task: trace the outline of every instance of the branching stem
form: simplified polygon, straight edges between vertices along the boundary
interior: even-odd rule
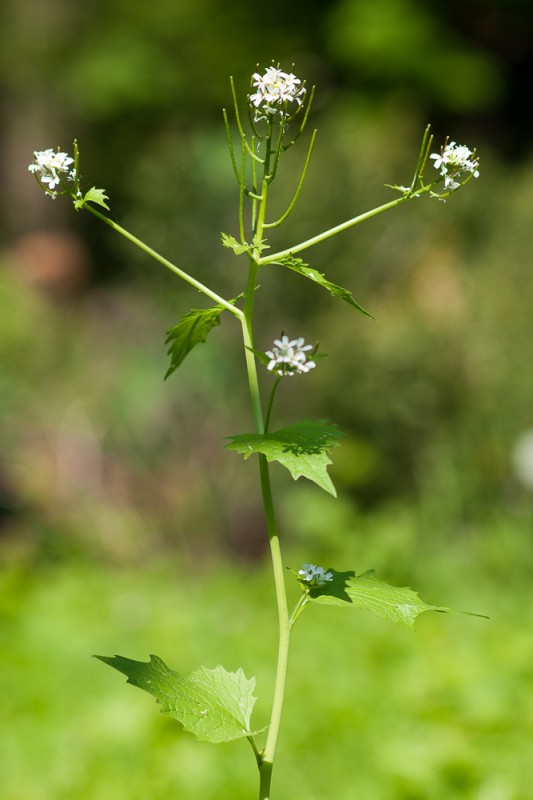
[[[219,295],[178,267],[136,237],[128,231],[100,212],[88,203],[85,203],[84,208],[151,257],[198,290],[213,300],[219,305],[230,312],[239,319],[243,319],[243,311]]]
[[[271,262],[276,261],[286,256],[295,254],[311,247],[355,225],[405,202],[415,195],[408,195],[406,194],[390,202],[359,215],[289,248],[259,259],[259,265],[265,265]]]

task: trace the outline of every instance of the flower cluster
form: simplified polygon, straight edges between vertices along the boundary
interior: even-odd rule
[[[267,366],[268,371],[274,371],[278,376],[292,375],[298,373],[305,373],[316,366],[315,362],[307,359],[306,351],[312,350],[312,345],[305,345],[302,337],[290,341],[286,335],[282,335],[281,339],[274,340],[272,351],[266,351],[266,355],[270,360]]]
[[[74,169],[69,169],[74,160],[66,153],[58,151],[57,152],[50,148],[45,151],[34,151],[34,160],[28,167],[29,171],[35,175],[41,184],[47,185],[53,196],[57,194],[54,190],[60,183],[62,179],[61,174],[65,174],[67,180],[74,181],[76,178],[76,173]]]
[[[462,145],[458,145],[454,142],[444,144],[440,154],[435,153],[429,156],[434,160],[434,167],[439,170],[441,175],[444,179],[446,189],[451,191],[460,187],[462,182],[461,179],[463,175],[467,173],[476,178],[479,176],[479,161],[475,156],[475,151],[471,151],[468,147]]]
[[[321,586],[328,582],[333,580],[333,576],[332,572],[326,572],[323,567],[312,564],[303,564],[301,569],[298,571],[298,575],[301,581],[303,581],[311,586]]]
[[[252,85],[257,91],[249,96],[250,103],[256,109],[255,120],[265,119],[266,114],[277,116],[282,120],[286,119],[291,116],[288,110],[289,104],[295,102],[299,108],[302,103],[306,90],[301,81],[294,74],[284,72],[277,67],[267,67],[263,76],[256,72],[252,77]]]

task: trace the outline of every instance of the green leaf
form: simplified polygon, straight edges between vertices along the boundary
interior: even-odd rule
[[[172,327],[167,333],[165,344],[170,345],[168,351],[171,361],[170,365],[165,375],[166,380],[180,365],[191,350],[198,344],[204,342],[211,329],[220,324],[219,317],[223,310],[222,305],[206,309],[193,309],[183,316],[176,326]]]
[[[333,580],[321,586],[312,588],[309,593],[310,599],[315,603],[368,610],[385,619],[412,627],[420,614],[429,611],[445,613],[465,613],[471,616],[484,616],[467,612],[454,612],[451,608],[429,605],[419,598],[418,594],[408,587],[396,587],[376,578],[374,570],[370,570],[358,576],[352,571],[340,572],[331,569],[327,570],[333,573]]]
[[[83,203],[90,202],[94,203],[101,206],[107,210],[110,210],[106,202],[109,198],[106,194],[105,190],[93,187],[87,191],[83,199]]]
[[[246,252],[251,252],[253,251],[261,253],[264,249],[269,249],[270,246],[266,244],[266,240],[262,240],[260,244],[254,243],[256,244],[241,243],[234,237],[228,234],[222,232],[221,235],[222,245],[234,251],[236,255],[239,255]]]
[[[349,305],[374,320],[374,317],[355,301],[350,291],[327,280],[325,276],[316,270],[312,269],[301,259],[295,257],[290,254],[277,261],[268,263],[277,263],[288,268],[313,281],[328,291],[332,296],[340,298]]]
[[[331,448],[339,445],[338,438],[343,435],[335,425],[329,425],[325,419],[319,421],[306,421],[294,424],[274,432],[263,434],[245,434],[226,437],[231,440],[226,447],[242,454],[246,460],[253,453],[263,453],[269,462],[277,461],[287,468],[295,480],[302,476],[314,482],[324,490],[335,496],[336,492],[326,468],[331,462],[326,452]]]
[[[229,248],[233,250],[237,256],[245,252],[249,252],[252,248],[252,246],[246,243],[242,244],[237,241],[234,237],[228,234],[221,232],[222,246]]]
[[[186,676],[173,671],[157,656],[150,655],[150,662],[139,662],[119,656],[109,657],[95,656],[100,660],[127,676],[129,683],[151,694],[161,706],[161,711],[170,715],[181,723],[186,730],[194,734],[199,740],[220,743],[251,736],[261,732],[250,730],[250,718],[256,699],[253,694],[255,687],[255,678],[247,679],[240,668],[235,672],[228,672],[220,665],[212,669],[202,667]]]

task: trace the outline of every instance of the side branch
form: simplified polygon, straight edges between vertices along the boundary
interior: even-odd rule
[[[151,248],[128,231],[100,212],[88,204],[84,204],[84,208],[132,243],[148,255],[208,297],[240,319],[244,316],[242,310],[238,308],[228,301],[185,272]]]
[[[273,222],[264,224],[264,228],[271,228],[280,226],[287,218],[294,208],[302,189],[307,173],[317,134],[316,128],[313,132],[302,172],[296,191],[287,209],[282,216]]]
[[[397,199],[357,216],[325,231],[305,241],[286,249],[259,259],[258,263],[262,266],[278,260],[286,256],[300,252],[313,246],[357,224],[373,217],[385,211],[393,208],[417,195],[411,194],[405,194]],[[421,194],[423,190],[419,190],[416,194]]]

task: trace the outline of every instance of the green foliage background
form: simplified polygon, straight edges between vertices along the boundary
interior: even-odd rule
[[[0,89],[2,161],[0,309],[0,507],[1,617],[0,683],[7,687],[0,744],[0,775],[6,800],[126,797],[248,797],[253,790],[253,762],[243,746],[200,746],[87,656],[92,652],[118,652],[144,660],[153,650],[179,672],[217,663],[255,675],[265,718],[273,670],[274,623],[255,471],[223,447],[223,436],[250,430],[238,333],[227,318],[166,382],[165,333],[199,298],[90,219],[40,195],[27,170],[32,151],[79,139],[86,182],[107,188],[116,220],[230,298],[242,289],[241,262],[220,246],[220,230],[236,233],[235,191],[219,109],[229,103],[229,73],[245,96],[251,71],[276,59],[318,85],[312,121],[320,136],[306,187],[289,226],[271,243],[282,248],[391,198],[384,184],[408,181],[422,130],[430,120],[437,135],[479,147],[482,177],[447,203],[415,202],[309,251],[310,265],[349,290],[378,320],[366,320],[289,271],[274,268],[261,275],[257,347],[265,348],[283,331],[321,342],[320,368],[282,388],[274,428],[305,418],[331,418],[347,435],[331,456],[338,501],[272,468],[289,564],[310,560],[359,572],[372,568],[395,583],[413,585],[428,602],[488,613],[492,621],[439,617],[420,621],[417,636],[370,618],[314,608],[297,635],[276,789],[282,797],[525,800],[531,796],[526,770],[532,684],[530,631],[533,495],[512,464],[516,442],[533,427],[531,229],[533,170],[531,134],[532,9],[527,0],[427,4],[419,0],[346,0],[270,5],[267,14],[244,2],[90,2],[6,0],[1,10]],[[292,191],[303,156],[291,151],[279,185],[279,208]]]

